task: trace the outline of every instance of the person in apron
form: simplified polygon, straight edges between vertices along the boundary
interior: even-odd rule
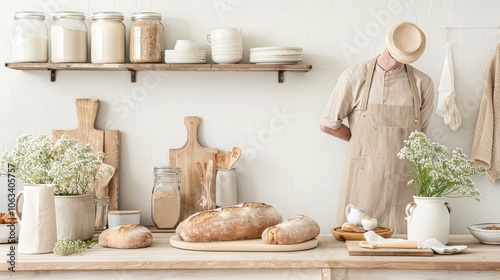
[[[412,201],[413,189],[406,184],[413,176],[413,170],[409,161],[398,159],[397,154],[412,131],[426,131],[433,109],[434,90],[432,80],[425,74],[409,65],[420,57],[425,48],[425,35],[415,24],[407,22],[400,22],[391,27],[386,36],[386,48],[378,57],[346,69],[339,79],[329,99],[320,123],[321,131],[349,142],[346,161],[337,210],[336,224],[341,225],[345,220],[345,207],[349,204],[364,208],[367,214],[378,220],[378,225],[391,228],[396,233],[406,233],[405,206]],[[346,118],[348,119],[348,126],[341,122]]]

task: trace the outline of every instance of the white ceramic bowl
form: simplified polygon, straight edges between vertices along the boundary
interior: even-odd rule
[[[212,59],[215,63],[222,64],[232,64],[241,62],[242,58],[243,58],[242,54],[236,54],[220,55],[216,55],[212,54]]]
[[[471,234],[482,243],[487,244],[500,244],[500,230],[489,229],[483,229],[489,226],[493,226],[500,227],[500,223],[477,223],[479,224],[474,224],[470,226],[468,226],[468,228]]]
[[[371,218],[373,219],[362,219],[361,223],[364,229],[368,231],[368,230],[372,230],[376,228],[377,226],[377,219]]]
[[[15,240],[17,243],[18,237],[19,239],[20,224],[16,223],[12,225],[10,224],[0,224],[0,243],[12,243],[12,240]],[[9,242],[9,237],[11,237],[12,235],[12,237]]]
[[[134,224],[140,224],[141,211],[137,210],[117,210],[113,211],[109,211],[108,214],[108,228],[110,228],[123,225]]]
[[[194,40],[177,40],[175,45],[174,48],[176,50],[198,50],[199,48],[197,42]]]

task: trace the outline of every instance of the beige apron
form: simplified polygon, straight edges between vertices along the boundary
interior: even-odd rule
[[[405,65],[413,97],[413,107],[389,106],[378,104],[367,104],[376,61],[375,57],[369,64],[363,91],[360,116],[357,124],[351,126],[351,138],[349,142],[347,158],[337,212],[336,226],[340,226],[345,220],[345,207],[349,204],[366,209],[366,214],[378,220],[378,225],[394,229],[394,233],[406,233],[405,207],[412,199],[414,189],[406,184],[413,176],[412,166],[408,161],[399,159],[397,154],[404,144],[403,142],[413,130],[421,131],[420,113],[419,109],[421,102],[416,86],[412,66]]]

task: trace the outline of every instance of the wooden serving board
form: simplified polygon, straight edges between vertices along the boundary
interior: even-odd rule
[[[81,144],[90,144],[93,148],[94,152],[103,151],[106,155],[105,163],[115,167],[115,172],[109,183],[109,187],[108,194],[110,198],[109,210],[118,210],[119,174],[120,144],[120,130],[99,130],[94,127],[99,106],[99,100],[95,99],[76,99],[76,107],[78,126],[75,130],[53,130],[52,135],[52,142],[54,143],[64,134],[73,139],[78,139]]]
[[[341,229],[341,227],[336,227],[331,229],[331,231],[333,235],[336,239],[340,241],[353,240],[365,240],[364,236],[364,232],[349,232]],[[375,227],[374,232],[384,238],[388,238],[392,236],[393,232],[393,230],[389,228],[385,227]]]
[[[270,252],[283,252],[307,250],[317,247],[319,241],[315,238],[298,244],[283,245],[271,244],[266,244],[260,239],[241,240],[233,241],[224,241],[202,242],[187,242],[181,240],[175,235],[170,238],[170,245],[176,248],[188,250],[203,251],[225,251]]]
[[[350,256],[433,256],[434,252],[430,249],[410,249],[388,248],[377,248],[375,249],[363,248],[359,246],[359,241],[345,241]]]
[[[181,168],[181,204],[180,221],[181,221],[193,214],[207,209],[200,208],[197,203],[201,196],[202,192],[202,188],[200,178],[197,174],[195,167],[196,162],[200,162],[202,165],[210,160],[215,160],[215,155],[219,150],[216,148],[207,148],[200,145],[198,141],[198,128],[200,124],[200,118],[196,116],[188,116],[184,118],[184,123],[187,129],[187,142],[180,148],[169,150],[169,162],[171,166],[175,166]],[[216,169],[215,165],[212,172],[211,197],[215,203]]]

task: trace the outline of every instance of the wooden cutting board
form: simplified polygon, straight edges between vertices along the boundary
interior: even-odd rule
[[[95,152],[101,151],[107,154],[105,162],[115,168],[115,172],[109,184],[108,194],[110,198],[109,210],[118,210],[119,174],[120,144],[120,130],[99,130],[94,127],[99,106],[99,100],[95,99],[76,99],[76,107],[78,126],[75,130],[53,130],[52,135],[53,144],[64,134],[73,139],[78,139],[81,144],[90,144]]]
[[[350,256],[433,256],[434,252],[430,249],[409,249],[387,248],[379,248],[375,249],[363,248],[358,245],[360,241],[345,241]]]
[[[184,118],[184,123],[187,129],[187,141],[181,148],[169,150],[169,162],[171,166],[175,166],[181,168],[182,173],[181,178],[181,205],[180,222],[192,214],[205,210],[196,205],[202,194],[202,188],[199,177],[195,169],[196,162],[204,163],[215,159],[215,155],[219,150],[216,148],[207,148],[200,145],[198,141],[198,128],[200,124],[200,118],[196,116],[188,116]],[[215,201],[216,169],[214,165],[212,173],[211,198]]]
[[[233,241],[224,241],[202,242],[188,242],[181,240],[175,235],[170,238],[170,245],[176,248],[188,250],[203,251],[229,251],[252,252],[250,251],[259,252],[284,252],[306,250],[317,247],[319,241],[315,238],[298,244],[283,245],[273,244],[266,244],[260,239],[241,240]]]

